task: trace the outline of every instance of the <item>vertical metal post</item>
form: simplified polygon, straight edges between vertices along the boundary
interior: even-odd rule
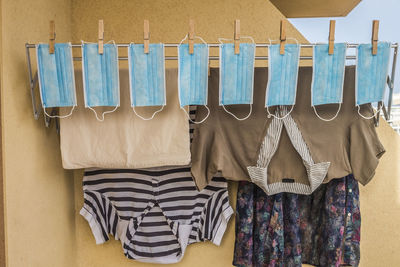
[[[33,114],[35,119],[38,120],[40,112],[37,108],[36,103],[35,93],[34,90],[36,86],[38,80],[38,76],[37,72],[33,78],[32,72],[31,61],[30,53],[29,48],[27,43],[26,45],[26,53],[28,68],[29,81],[31,94],[33,110]]]
[[[398,47],[397,45],[394,49],[394,52],[392,66],[392,70],[391,74],[390,79],[388,79],[389,92],[388,107],[388,118],[385,119],[388,120],[391,118],[391,112],[393,97],[394,88],[394,84],[396,68],[397,58],[398,51]]]

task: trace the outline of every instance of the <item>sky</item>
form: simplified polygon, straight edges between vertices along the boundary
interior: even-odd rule
[[[327,42],[329,31],[329,20],[334,19],[336,20],[335,42],[362,43],[370,43],[372,32],[372,20],[376,19],[380,20],[379,29],[379,41],[400,42],[400,0],[362,0],[346,17],[330,18],[311,18],[289,19],[292,24],[311,42]],[[400,54],[397,61],[395,81],[395,97],[400,105]]]

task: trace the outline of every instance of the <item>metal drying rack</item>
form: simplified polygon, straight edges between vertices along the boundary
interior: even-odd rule
[[[37,107],[37,102],[35,94],[35,89],[38,85],[38,77],[37,72],[33,73],[30,49],[35,49],[37,44],[25,43],[30,89],[32,98],[33,114],[35,119],[38,120],[42,109]],[[391,71],[387,78],[387,83],[389,90],[389,95],[387,109],[385,107],[384,103],[382,103],[382,108],[385,119],[389,121],[390,117],[393,97],[394,87],[394,83],[399,43],[393,43],[390,47],[394,50],[393,54]],[[268,48],[271,43],[255,43],[256,48]],[[165,48],[176,48],[180,45],[177,43],[164,43]],[[318,44],[314,43],[312,44],[300,44],[300,48],[312,48]],[[44,115],[46,128],[50,126],[51,118]],[[208,48],[219,48],[221,44],[217,43],[209,43]],[[126,48],[130,45],[126,43],[119,43],[115,45],[119,48]],[[347,48],[351,48],[355,49],[360,44],[353,43],[347,44]],[[268,60],[268,56],[255,56],[255,60]],[[177,60],[178,56],[165,56],[165,60]],[[312,60],[313,56],[300,56],[300,60]],[[353,55],[346,55],[346,60],[355,60],[357,56]],[[50,115],[54,115],[58,113],[58,108],[52,108]],[[72,48],[81,48],[83,44],[72,44]],[[209,60],[219,60],[219,56],[209,56]],[[73,57],[73,61],[81,61],[83,57]],[[118,60],[128,60],[128,57],[118,57]],[[58,124],[58,120],[56,120],[56,128],[59,129]],[[379,114],[375,123],[378,124]]]

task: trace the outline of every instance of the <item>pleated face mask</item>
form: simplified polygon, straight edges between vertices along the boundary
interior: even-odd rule
[[[190,117],[183,107],[190,105],[205,105],[208,109],[207,104],[208,71],[208,59],[209,53],[208,46],[205,42],[204,44],[194,44],[192,55],[189,52],[189,44],[180,44],[178,48],[178,85],[180,106],[185,111],[190,121]],[[199,122],[193,122],[196,123],[202,123],[208,116],[207,114],[206,118]],[[187,38],[185,37],[181,43]]]
[[[144,120],[149,120],[153,118],[155,114],[161,111],[166,104],[165,79],[164,54],[164,44],[149,44],[149,54],[144,53],[144,44],[130,44],[128,49],[129,69],[131,104],[136,115]],[[158,110],[149,118],[145,118],[137,114],[135,107],[145,107],[148,106],[163,106]]]
[[[340,110],[342,100],[344,79],[346,58],[346,54],[347,44],[343,43],[334,44],[334,50],[333,54],[329,54],[329,44],[322,44],[314,46],[313,51],[313,74],[311,90],[311,101],[316,115],[321,119],[325,121],[330,121],[336,118]],[[337,112],[332,118],[328,119],[320,117],[316,110],[315,106],[322,105],[325,104],[340,104]]]
[[[251,106],[253,102],[254,65],[255,55],[255,45],[253,40],[253,43],[240,43],[240,50],[239,54],[234,54],[234,44],[232,43],[220,44],[220,69],[219,92],[219,103],[226,111],[239,120],[247,119],[251,113]],[[244,118],[240,119],[230,112],[225,109],[224,105],[231,105],[234,104],[250,104],[250,114]]]
[[[372,54],[372,44],[360,44],[357,49],[356,81],[356,106],[358,106],[358,111],[360,111],[359,105],[383,101],[390,59],[390,54],[391,44],[388,42],[379,42],[377,48],[377,55]],[[363,118],[370,119],[376,116],[366,117],[360,114]]]
[[[300,44],[286,44],[283,55],[280,54],[280,44],[269,45],[268,54],[268,61],[269,65],[268,72],[268,82],[266,92],[266,105],[269,116],[276,116],[268,111],[268,107],[272,106],[287,105],[295,105],[297,82],[299,62],[300,52]]]
[[[95,113],[96,117],[99,121],[103,121],[105,114],[113,112],[120,104],[119,72],[118,63],[118,47],[114,44],[104,44],[103,54],[98,53],[98,43],[82,43],[82,55],[83,59],[82,62],[84,90],[84,95],[85,107],[90,109]],[[116,107],[112,110],[103,112],[100,119],[97,113],[93,108],[99,106],[110,107]]]
[[[62,118],[71,115],[74,107],[77,105],[75,87],[74,73],[73,64],[71,44],[69,43],[57,43],[54,48],[55,48],[54,54],[49,53],[49,44],[38,44],[36,47],[38,70],[38,76],[42,106],[46,115],[50,117],[58,117]],[[64,116],[50,116],[45,109],[50,107],[73,107],[68,115]]]

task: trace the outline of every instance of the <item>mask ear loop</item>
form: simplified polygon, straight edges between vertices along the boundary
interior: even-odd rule
[[[295,103],[291,107],[290,111],[283,116],[284,117],[279,117],[271,113],[270,114],[269,108],[270,107],[266,106],[267,113],[268,113],[267,117],[270,118],[272,117],[278,119],[284,119],[288,116],[290,115],[294,108]],[[299,43],[297,39],[289,37],[285,38],[288,40],[293,40],[295,41],[298,46],[299,44]],[[279,40],[273,40],[269,39],[269,44],[270,46],[273,44],[271,43]],[[299,58],[300,56],[300,50],[299,52]],[[296,82],[296,88],[297,86],[297,80]],[[300,62],[300,57],[299,60]],[[269,61],[270,63],[270,58]],[[297,92],[297,87],[296,90]]]
[[[112,110],[106,111],[101,113],[101,118],[99,118],[98,114],[95,110],[95,109],[89,106],[85,107],[87,108],[94,112],[97,121],[98,120],[99,122],[103,122],[106,114],[112,113],[120,106],[118,105]],[[115,47],[116,45],[114,40],[112,40],[108,42],[105,44],[112,43],[113,43]],[[85,41],[81,40],[82,44],[82,50],[83,50],[83,44],[89,42],[83,42]],[[86,91],[84,90],[85,100],[86,98]],[[117,49],[117,61],[118,59],[118,47]],[[83,58],[82,60],[82,61],[84,65]],[[83,51],[82,51],[82,55],[83,55]],[[82,65],[82,69],[84,69],[83,67]],[[118,72],[119,74],[119,71]]]
[[[234,117],[236,120],[241,121],[248,119],[251,116],[252,112],[252,104],[250,104],[250,109],[248,115],[243,118],[239,118],[231,112],[226,109],[224,104],[221,105],[225,111],[226,112]],[[241,36],[240,39],[249,39],[251,40],[253,44],[255,44],[255,40],[250,36]],[[234,39],[222,38],[218,38],[218,42],[221,44],[223,44],[223,42],[222,40],[228,41],[232,41]],[[220,59],[218,60],[221,60],[221,56],[220,54]],[[254,91],[254,86],[253,89]]]
[[[368,117],[361,114],[360,111],[360,105],[357,105],[358,114],[363,118],[366,119],[374,119],[372,118],[376,117],[376,115],[382,111],[382,109],[383,105],[382,104],[381,108],[377,109],[376,112],[374,112],[372,116]],[[379,102],[381,102],[380,100]]]
[[[207,105],[201,105],[204,106],[207,110],[208,112],[205,118],[198,122],[192,120],[184,107],[180,106],[181,109],[183,110],[187,117],[190,122],[196,124],[200,124],[204,122],[209,116],[210,114],[210,110]],[[207,44],[204,39],[199,36],[195,36],[195,38],[200,39],[203,43],[207,45]],[[188,34],[186,34],[184,38],[183,38],[179,44],[180,45],[188,38]],[[179,55],[179,51],[178,49],[178,53]]]
[[[132,106],[132,108],[134,112],[136,115],[137,116],[143,120],[148,121],[148,120],[152,120],[155,116],[158,113],[162,111],[165,105],[163,105],[159,110],[155,111],[151,117],[147,118],[143,117],[137,113],[134,106]]]
[[[46,116],[52,118],[59,118],[61,119],[66,118],[72,115],[73,111],[74,110],[76,106],[72,106],[72,107],[69,114],[63,116],[57,115],[51,115],[46,112],[46,108],[44,107],[43,106],[43,110]]]
[[[196,124],[200,124],[204,122],[209,116],[210,114],[210,110],[207,105],[203,105],[207,110],[208,112],[205,118],[198,122],[194,121],[190,118],[190,116],[186,111],[184,108],[185,107],[181,107],[182,110],[184,110],[184,114],[185,113],[187,117],[190,122]]]
[[[115,106],[115,108],[113,110],[107,111],[101,113],[101,118],[99,118],[97,113],[94,108],[90,107],[86,107],[88,108],[94,112],[96,118],[99,122],[103,122],[105,118],[105,115],[113,112],[119,107],[117,106]]]
[[[314,112],[318,118],[326,122],[329,122],[335,119],[338,115],[341,109],[341,107],[342,103],[339,103],[339,107],[336,113],[332,118],[328,119],[322,118],[318,113],[315,107],[316,106],[312,106],[314,110]]]
[[[250,104],[250,110],[247,116],[243,118],[239,118],[231,112],[226,109],[224,105],[222,105],[223,109],[229,114],[233,116],[233,117],[239,121],[241,121],[245,120],[249,118],[252,112],[252,104]]]

